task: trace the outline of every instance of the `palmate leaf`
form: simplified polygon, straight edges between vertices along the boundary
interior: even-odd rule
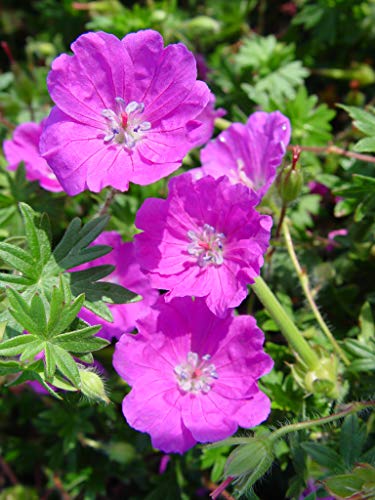
[[[292,139],[295,143],[306,146],[315,145],[317,146],[324,145],[332,139],[331,128],[331,122],[335,115],[335,111],[331,109],[325,104],[318,104],[318,97],[314,95],[308,95],[307,89],[302,85],[296,93],[295,98],[287,101],[278,100],[272,95],[267,111],[272,111],[279,110],[290,119],[292,127]]]
[[[278,41],[275,36],[271,35],[267,37],[256,36],[244,41],[235,60],[240,70],[247,70],[251,72],[250,79],[247,72],[244,72],[247,82],[242,84],[241,87],[249,98],[264,108],[268,107],[271,99],[279,102],[283,102],[294,98],[296,94],[296,89],[301,86],[308,75],[308,70],[302,65],[301,61],[294,60],[295,48],[293,44],[287,45]]]
[[[72,221],[61,240],[52,252],[51,245],[51,234],[49,220],[45,213],[40,215],[25,203],[20,203],[20,209],[24,223],[26,235],[27,248],[22,248],[11,242],[0,242],[0,258],[6,263],[6,269],[12,268],[17,273],[5,272],[0,273],[0,288],[8,287],[22,293],[23,307],[19,308],[16,315],[13,305],[9,310],[1,313],[1,319],[9,321],[9,326],[14,325],[18,318],[22,318],[22,323],[27,324],[25,316],[30,314],[26,306],[34,296],[35,304],[34,311],[40,319],[38,329],[44,332],[42,302],[51,304],[50,321],[60,321],[58,310],[62,301],[71,301],[71,295],[78,296],[84,293],[86,297],[86,307],[109,322],[113,320],[112,314],[104,302],[115,303],[125,303],[134,299],[136,295],[122,288],[121,286],[97,281],[105,277],[113,271],[113,266],[101,266],[83,271],[70,272],[70,269],[107,254],[111,251],[111,247],[103,245],[90,245],[103,230],[108,220],[107,216],[98,217],[83,225],[78,217]],[[61,279],[65,287],[64,298],[56,296],[57,291],[51,301],[53,290],[57,290]],[[35,331],[35,318],[31,318],[26,328],[30,333]],[[7,335],[13,335],[8,328]]]
[[[38,293],[34,294],[29,305],[20,292],[11,289],[7,289],[12,314],[24,328],[32,332],[25,335],[23,333],[0,343],[0,356],[20,356],[19,371],[27,372],[24,376],[30,379],[35,356],[43,352],[43,377],[39,370],[36,376],[37,381],[41,377],[50,384],[57,374],[64,380],[68,380],[78,391],[81,385],[81,380],[79,372],[79,363],[74,360],[72,353],[82,356],[88,355],[88,360],[92,362],[91,353],[108,345],[108,341],[95,336],[101,326],[88,326],[83,320],[77,320],[77,315],[84,302],[84,294],[74,298],[61,277],[59,286],[52,291],[50,301],[43,301]],[[40,363],[36,367],[40,370]],[[6,367],[12,371],[13,367]]]

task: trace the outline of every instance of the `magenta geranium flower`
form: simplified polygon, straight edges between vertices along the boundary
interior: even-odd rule
[[[116,267],[114,271],[104,279],[110,282],[118,284],[142,296],[142,300],[138,302],[125,304],[110,304],[109,307],[113,316],[113,323],[107,321],[97,316],[86,308],[82,308],[78,316],[91,325],[101,324],[102,328],[98,333],[99,336],[109,340],[113,338],[119,338],[125,332],[129,332],[135,329],[137,320],[143,317],[149,313],[150,307],[157,299],[159,294],[156,290],[151,288],[148,278],[142,273],[134,255],[134,247],[133,243],[122,241],[121,235],[114,231],[102,233],[93,243],[99,245],[108,245],[113,248],[112,252],[100,258],[94,260],[75,268],[74,271],[86,269],[90,267],[110,264]]]
[[[154,307],[154,312],[140,321],[138,335],[124,334],[116,345],[113,361],[114,367],[121,377],[133,387],[123,402],[123,413],[129,425],[138,430],[150,434],[153,446],[167,453],[172,452],[183,453],[197,442],[210,442],[224,439],[236,432],[238,426],[249,428],[257,425],[266,419],[270,410],[270,400],[258,389],[257,380],[272,369],[272,360],[262,349],[264,337],[252,317],[227,315],[225,319],[220,319],[211,313],[202,299],[176,298],[167,303],[161,298]]]
[[[64,191],[52,170],[48,165],[45,159],[41,157],[39,150],[39,142],[44,124],[45,118],[41,123],[27,122],[20,125],[14,130],[12,139],[4,141],[3,147],[6,160],[9,164],[7,168],[10,170],[16,170],[21,162],[25,163],[26,177],[29,181],[39,181],[40,186],[48,191],[57,192]]]
[[[281,163],[290,139],[291,130],[288,118],[277,111],[272,113],[256,112],[250,116],[246,124],[234,123],[201,151],[201,159],[204,173],[211,175],[216,178],[226,174],[233,183],[242,183],[255,191],[260,199],[263,197],[276,177],[276,169]]]
[[[82,35],[72,45],[73,56],[61,55],[53,63],[48,79],[49,92],[56,105],[49,116],[41,143],[43,155],[53,169],[61,183],[69,194],[75,194],[86,189],[97,192],[108,185],[123,191],[128,188],[129,181],[143,185],[151,183],[169,174],[178,168],[187,152],[196,144],[190,137],[195,129],[201,128],[202,135],[206,135],[205,116],[198,118],[210,100],[210,92],[206,84],[196,79],[197,71],[193,54],[182,44],[170,45],[164,48],[162,36],[151,29],[130,34],[121,40],[112,35],[101,32]]]
[[[148,198],[141,207],[136,217],[136,226],[144,232],[135,236],[136,254],[141,266],[149,276],[152,286],[169,291],[165,298],[189,296],[205,297],[208,307],[216,314],[221,316],[225,315],[227,308],[237,307],[247,295],[247,285],[253,282],[263,263],[263,256],[268,246],[272,221],[271,217],[259,214],[254,208],[257,198],[244,186],[240,184],[232,185],[225,176],[215,180],[210,175],[194,181],[192,176],[188,173],[171,179],[169,186],[169,194],[166,200]]]

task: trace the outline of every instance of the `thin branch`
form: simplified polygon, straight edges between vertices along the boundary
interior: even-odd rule
[[[283,233],[289,255],[297,273],[297,275],[305,295],[315,317],[320,327],[331,343],[334,349],[346,365],[349,366],[350,362],[340,347],[330,331],[321,314],[314,300],[310,287],[309,279],[307,273],[302,268],[298,260],[289,229],[287,220],[284,221],[283,228]]]
[[[17,485],[19,482],[16,476],[9,465],[5,462],[3,458],[0,455],[0,467],[3,469],[4,473],[7,477],[12,485]]]
[[[358,153],[351,151],[346,150],[332,144],[330,145],[321,147],[317,146],[299,146],[302,151],[311,152],[318,154],[334,154],[356,159],[362,161],[371,163],[375,163],[375,156]],[[294,146],[289,145],[287,149],[292,150]]]
[[[119,191],[113,188],[111,188],[108,192],[105,200],[103,204],[98,213],[98,216],[101,216],[107,214],[109,208],[114,198]]]

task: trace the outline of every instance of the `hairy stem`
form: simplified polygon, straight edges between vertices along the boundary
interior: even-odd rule
[[[283,427],[273,432],[270,437],[273,441],[278,439],[283,436],[289,433],[312,427],[318,425],[323,425],[330,422],[337,420],[353,413],[357,413],[367,408],[375,408],[375,401],[366,401],[364,402],[356,402],[350,403],[341,411],[335,414],[317,419],[313,420],[308,420],[303,422],[299,422],[295,424],[291,424]]]
[[[296,255],[287,220],[285,220],[282,227],[284,237],[289,255],[295,269],[302,288],[313,313],[320,327],[331,343],[336,352],[347,366],[350,365],[350,362],[338,344],[336,340],[330,331],[319,310],[313,297],[310,286],[308,275],[301,266]]]

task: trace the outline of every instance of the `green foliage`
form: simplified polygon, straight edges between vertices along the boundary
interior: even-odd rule
[[[108,221],[108,217],[99,217],[82,226],[81,221],[77,218],[72,221],[62,238],[52,252],[51,245],[51,230],[49,220],[46,214],[39,215],[27,205],[20,203],[20,209],[24,223],[27,245],[27,249],[23,249],[11,243],[0,242],[0,257],[14,272],[0,273],[0,283],[2,287],[9,286],[21,292],[27,298],[40,295],[42,300],[53,300],[54,295],[50,293],[62,279],[64,287],[70,287],[74,297],[85,292],[85,307],[110,321],[112,317],[110,312],[103,303],[103,301],[111,303],[125,303],[137,296],[112,282],[96,282],[114,271],[112,266],[101,266],[81,271],[71,271],[72,268],[95,259],[108,253],[112,248],[101,245],[88,246],[94,241],[104,228]],[[2,320],[10,319],[8,311],[3,311]]]
[[[277,100],[272,93],[272,100],[271,105],[267,107],[271,111],[278,109],[290,119],[292,128],[292,139],[298,144],[304,146],[308,146],[312,145],[317,146],[323,145],[330,141],[332,137],[331,131],[332,127],[330,123],[335,115],[335,111],[331,109],[325,104],[318,104],[318,97],[315,95],[308,95],[307,90],[304,86],[298,88],[293,99],[285,100]]]
[[[308,71],[303,67],[301,62],[294,60],[294,46],[285,44],[278,42],[274,36],[271,35],[267,37],[255,37],[245,40],[239,51],[236,60],[238,66],[241,71],[246,70],[251,70],[251,83],[243,83],[242,88],[251,100],[265,108],[267,108],[271,99],[281,101],[294,99],[298,87],[303,84],[304,79],[308,76]]]
[[[369,111],[366,111],[360,108],[351,106],[346,106],[341,104],[340,107],[349,113],[350,117],[354,120],[353,125],[367,137],[360,139],[354,146],[353,150],[361,153],[366,152],[375,152],[375,108],[369,106]]]

